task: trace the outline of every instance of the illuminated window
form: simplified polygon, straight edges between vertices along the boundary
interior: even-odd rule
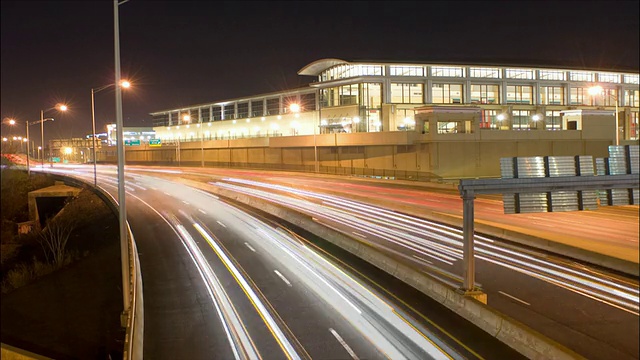
[[[374,109],[381,108],[382,100],[382,85],[379,83],[365,83],[361,84],[361,93],[362,97],[361,102],[362,106],[367,108]]]
[[[598,73],[598,80],[599,82],[616,83],[620,83],[620,76],[619,74],[605,73]]]
[[[624,76],[623,74],[624,83],[631,84],[639,84],[640,80],[640,75],[633,75],[625,74]]]
[[[545,124],[546,130],[561,130],[562,128],[562,118],[560,112],[561,111],[546,111],[545,116]]]
[[[423,103],[423,84],[409,84],[391,83],[391,103]]]
[[[505,72],[505,77],[509,79],[534,79],[534,72],[533,70],[521,69],[506,69]]]
[[[499,85],[481,84],[472,84],[470,90],[470,103],[475,104],[496,104],[500,103],[500,89]]]
[[[617,93],[616,89],[603,89],[602,101],[602,105],[607,106],[615,106],[617,99]]]
[[[570,74],[570,80],[573,81],[583,81],[592,82],[594,81],[592,72],[580,71],[571,71]]]
[[[564,105],[564,88],[559,86],[540,86],[540,98],[541,104],[546,105]]]
[[[630,139],[632,140],[636,140],[640,139],[638,126],[639,122],[638,117],[639,119],[638,112],[631,112],[629,116],[630,116]]]
[[[464,69],[461,67],[448,67],[441,66],[437,67],[431,67],[431,76],[438,77],[464,77]]]
[[[639,90],[625,90],[625,105],[628,106],[635,107],[639,107]]]
[[[533,104],[533,91],[532,86],[510,85],[507,88],[507,103],[514,104]]]
[[[482,110],[481,116],[482,114],[482,116],[480,124],[480,128],[487,129],[500,129],[501,124],[502,122],[501,121],[497,119],[498,111],[496,110]]]
[[[389,71],[391,76],[425,76],[424,67],[420,66],[390,66]]]
[[[248,115],[248,102],[237,103],[237,108],[238,118],[246,118]]]
[[[501,73],[500,69],[496,68],[475,68],[473,67],[469,69],[469,76],[475,78],[501,78]]]
[[[278,115],[280,112],[280,102],[279,98],[273,98],[271,99],[267,99],[266,103],[267,107],[267,115]]]
[[[460,84],[433,84],[432,89],[432,103],[445,104],[461,104],[463,99],[462,98],[462,92],[463,86]]]
[[[531,112],[528,110],[513,110],[512,113],[512,129],[517,130],[528,130],[532,127],[530,125],[531,117]]]
[[[566,79],[566,73],[565,71],[557,70],[539,70],[539,79],[542,80],[546,80],[565,81]]]
[[[591,102],[591,97],[588,92],[588,88],[576,87],[571,87],[570,92],[570,105],[589,105]]]

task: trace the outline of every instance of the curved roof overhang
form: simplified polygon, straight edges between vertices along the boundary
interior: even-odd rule
[[[336,65],[345,64],[349,64],[349,62],[344,60],[332,58],[326,58],[328,59],[323,59],[315,61],[307,65],[298,71],[298,75],[317,76],[325,70]]]

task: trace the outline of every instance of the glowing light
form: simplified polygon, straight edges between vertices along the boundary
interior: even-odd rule
[[[10,119],[9,122],[10,125],[15,125],[16,123],[17,122],[13,119]]]
[[[261,121],[265,122],[264,121],[267,119],[265,117],[261,117]]]
[[[296,113],[300,111],[301,109],[299,104],[294,103],[292,104],[291,104],[289,108],[290,108],[291,112],[292,112]]]
[[[353,122],[357,124],[360,122],[360,118],[356,116],[356,117],[353,118]]]
[[[540,120],[540,116],[537,114],[536,114],[532,116],[532,120],[534,121],[538,121]]]
[[[328,123],[326,119],[322,119],[320,123],[322,124],[320,125],[326,126]]]
[[[601,94],[603,92],[603,88],[600,86],[594,86],[588,88],[588,93],[593,96]]]
[[[247,118],[246,121],[248,123],[250,123],[251,119],[249,118]]]
[[[73,153],[73,149],[69,147],[66,147],[63,149],[64,153],[68,155]]]
[[[132,85],[131,84],[129,81],[125,80],[122,80],[124,81],[121,81],[120,85],[122,85],[120,86],[124,88],[128,88]]]
[[[191,119],[190,115],[184,115],[183,117],[183,121],[186,121],[187,122],[191,120]]]
[[[61,111],[67,111],[68,109],[68,107],[66,105],[62,104],[58,106],[58,109]]]
[[[281,120],[282,118],[279,114],[277,117],[278,120]]]
[[[505,118],[506,117],[502,114],[498,114],[500,115],[497,115],[496,119],[499,121],[503,121]]]

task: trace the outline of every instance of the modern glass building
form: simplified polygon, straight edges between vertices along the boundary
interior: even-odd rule
[[[638,72],[615,72],[596,70],[490,65],[392,63],[358,62],[335,59],[322,59],[309,64],[298,71],[299,75],[315,77],[308,87],[193,105],[151,113],[157,139],[185,141],[341,133],[411,131],[442,134],[452,133],[460,130],[454,123],[438,122],[437,129],[429,129],[428,123],[416,122],[417,109],[432,106],[459,108],[472,107],[481,109],[481,115],[475,128],[481,131],[519,130],[524,131],[552,131],[573,130],[561,119],[568,110],[617,110],[619,118],[619,136],[621,140],[638,140],[639,76]]]

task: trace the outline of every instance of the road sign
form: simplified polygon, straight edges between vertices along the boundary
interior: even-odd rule
[[[51,158],[52,162],[57,163],[59,163],[61,159],[59,158],[61,157],[53,157]]]
[[[161,144],[161,139],[150,139],[149,142],[149,146],[154,147],[159,147],[163,144]]]
[[[139,140],[125,140],[125,145],[128,146],[139,146],[141,145],[141,141]]]

